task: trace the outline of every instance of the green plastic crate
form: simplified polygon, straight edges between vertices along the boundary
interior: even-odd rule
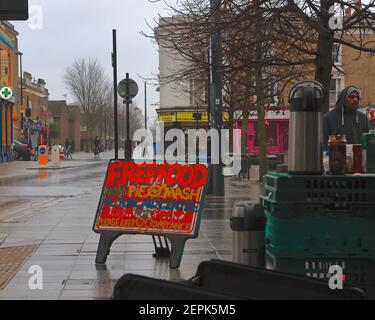
[[[315,217],[316,218],[331,218],[333,217],[338,219],[365,218],[369,219],[369,222],[375,224],[375,203],[371,203],[361,202],[355,203],[341,202],[340,205],[333,203],[334,204],[314,203],[286,203],[273,201],[263,198],[262,201],[262,205],[264,212],[271,214],[275,217],[287,219],[298,219],[298,220]]]
[[[323,265],[334,260],[340,260],[345,262],[348,270],[348,283],[355,286],[366,285],[366,289],[372,292],[375,285],[375,175],[341,176],[303,176],[289,175],[285,173],[271,173],[265,176],[264,194],[261,198],[264,211],[267,220],[265,234],[267,257],[267,264],[272,269],[306,275],[306,263],[318,262]],[[362,278],[358,278],[360,270]]]
[[[332,176],[309,176],[289,175],[286,173],[270,173],[265,176],[264,191],[264,198],[275,201],[292,203],[299,202],[324,204],[339,207],[349,204],[360,203],[375,203],[375,175],[354,175]]]
[[[286,258],[278,257],[268,251],[266,253],[266,263],[267,269],[272,270],[297,274],[326,281],[328,286],[329,278],[333,275],[329,274],[329,267],[333,265],[340,265],[343,269],[343,273],[345,277],[343,284],[365,289],[370,298],[375,298],[375,260],[369,259],[358,259],[339,256],[335,256],[328,258],[317,257],[308,255],[304,258],[298,259]]]
[[[375,215],[369,219],[367,215],[350,216],[350,212],[345,216],[341,213],[336,212],[331,214],[321,215],[314,216],[313,211],[310,216],[301,210],[299,218],[291,217],[279,217],[269,212],[265,212],[267,221],[265,233],[266,249],[277,256],[287,258],[305,258],[307,253],[314,256],[329,257],[338,255],[346,257],[369,258],[375,258]]]

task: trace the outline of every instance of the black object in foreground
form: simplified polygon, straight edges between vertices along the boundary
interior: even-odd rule
[[[331,300],[354,299],[366,299],[367,295],[362,289],[345,286],[342,290],[331,290],[328,285],[328,281],[319,280],[297,275],[272,271],[231,262],[219,260],[203,261],[198,267],[196,275],[189,282],[203,288],[208,289],[228,295],[235,295],[247,299],[298,300]]]
[[[114,288],[112,299],[115,300],[219,300],[240,299],[230,295],[226,295],[212,290],[181,283],[151,278],[143,276],[131,274],[126,274],[118,280]]]
[[[0,3],[0,21],[3,20],[28,20],[29,16],[28,4],[28,0],[1,0]]]
[[[226,299],[269,300],[357,300],[367,299],[366,293],[358,288],[346,287],[342,290],[330,290],[327,282],[296,275],[271,271],[220,260],[212,260],[200,263],[195,276],[189,280],[179,283],[130,274],[123,275],[116,283],[112,299],[117,300],[218,300]]]

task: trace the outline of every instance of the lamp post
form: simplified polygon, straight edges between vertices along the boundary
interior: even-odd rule
[[[145,112],[144,117],[145,129],[149,128],[148,127],[148,123],[147,106],[147,83],[148,82],[144,81],[144,90],[145,100],[144,105]],[[157,92],[160,92],[160,87],[158,87],[154,90]],[[151,104],[151,106],[158,105],[160,104]]]
[[[117,33],[115,28],[112,32],[113,36],[113,49],[112,56],[113,78],[113,82],[114,88],[113,92],[114,96],[114,129],[115,159],[118,159],[118,111],[117,84]]]
[[[20,57],[20,101],[20,106],[24,105],[23,104],[23,70],[22,59],[23,53],[21,52],[16,52],[16,55]],[[23,125],[24,127],[23,118],[24,114],[25,113],[21,112],[21,129],[23,132]]]
[[[213,31],[210,36],[210,55],[211,59],[210,70],[210,114],[211,128],[219,131],[219,154],[221,154],[221,140],[222,118],[222,93],[223,83],[222,85],[223,77],[222,54],[222,40],[221,31],[219,27],[222,18],[221,7],[221,0],[210,0],[210,6],[212,11],[211,24]],[[224,177],[222,172],[223,168],[223,164],[220,158],[219,163],[211,165],[213,174],[213,195],[218,196],[225,196],[224,183]]]
[[[125,150],[125,158],[127,159],[131,159],[132,151],[132,143],[130,137],[130,101],[129,86],[129,82],[130,78],[129,77],[129,73],[126,73],[126,97],[125,101],[126,109],[126,131]]]
[[[147,84],[145,80],[144,84],[145,96],[145,113],[144,118],[145,124],[145,128],[147,131]]]

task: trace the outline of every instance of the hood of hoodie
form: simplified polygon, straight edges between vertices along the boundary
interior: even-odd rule
[[[353,86],[349,86],[345,88],[340,92],[340,93],[337,101],[335,106],[335,110],[340,111],[342,115],[342,125],[345,126],[344,113],[351,113],[356,114],[356,123],[358,123],[358,119],[357,110],[348,109],[346,106],[346,101],[349,95],[354,91],[360,93],[359,89],[357,87]]]

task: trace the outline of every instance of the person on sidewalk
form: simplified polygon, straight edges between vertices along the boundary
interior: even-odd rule
[[[328,145],[329,135],[346,135],[347,144],[360,144],[361,134],[369,131],[369,119],[365,114],[357,110],[359,106],[360,96],[360,90],[354,86],[348,86],[341,91],[340,93],[334,109],[324,115],[323,128],[323,144],[324,150],[328,150]]]
[[[69,138],[67,138],[65,142],[65,159],[70,159],[68,158],[72,159],[72,146],[71,139]]]
[[[99,157],[101,151],[100,146],[101,142],[98,136],[96,136],[94,140],[94,145],[93,149],[94,157],[95,158]]]

